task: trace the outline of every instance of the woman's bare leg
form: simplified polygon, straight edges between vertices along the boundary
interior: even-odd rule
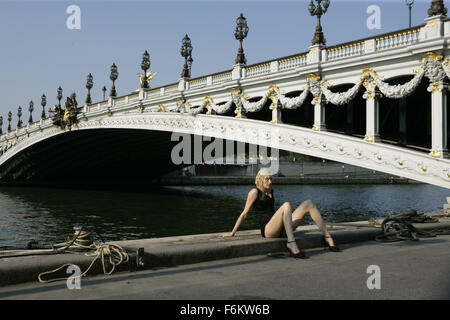
[[[274,238],[279,237],[283,228],[285,229],[288,241],[287,245],[291,250],[293,254],[297,254],[300,251],[297,245],[293,232],[293,228],[292,209],[290,203],[286,202],[277,210],[271,219],[267,224],[265,228],[265,234],[267,238]]]
[[[328,231],[325,223],[315,203],[311,200],[307,200],[301,204],[292,214],[293,221],[292,226],[294,231],[299,225],[304,217],[305,217],[306,213],[309,213],[312,219],[320,230],[321,230],[330,246],[335,246],[332,238]]]

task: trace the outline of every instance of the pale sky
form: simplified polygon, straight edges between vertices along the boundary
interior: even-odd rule
[[[42,93],[47,94],[47,109],[56,103],[56,91],[59,85],[64,89],[64,98],[76,91],[78,103],[83,105],[86,95],[85,83],[88,73],[92,73],[95,82],[91,94],[94,102],[102,100],[101,87],[106,86],[110,90],[109,69],[113,61],[118,67],[119,77],[115,85],[119,96],[127,94],[139,87],[137,73],[141,72],[140,66],[142,54],[146,49],[150,54],[151,63],[150,72],[158,72],[150,86],[157,87],[179,81],[184,61],[180,54],[181,41],[186,33],[192,39],[193,51],[192,78],[232,69],[238,48],[238,42],[234,37],[236,19],[242,11],[247,20],[250,31],[244,42],[247,65],[308,51],[316,27],[316,18],[311,16],[308,10],[309,1],[303,0],[277,1],[260,0],[244,1],[214,0],[192,1],[166,1],[144,0],[127,1],[113,0],[86,0],[18,1],[0,0],[0,113],[3,117],[3,131],[7,127],[7,111],[13,111],[13,129],[18,121],[16,116],[18,105],[22,106],[24,124],[28,119],[28,107],[30,99],[34,101],[33,119],[37,121],[42,110],[40,104]],[[321,21],[328,46],[401,29],[408,27],[408,9],[404,0],[365,1],[331,0],[331,4]],[[432,0],[416,0],[413,7],[413,25],[423,24]],[[378,5],[381,10],[381,29],[368,29],[366,22],[370,15],[366,12],[369,5]],[[80,29],[69,29],[66,24],[71,14],[65,12],[70,5],[77,5],[80,9]]]

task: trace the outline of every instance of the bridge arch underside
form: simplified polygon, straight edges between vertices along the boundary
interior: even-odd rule
[[[105,186],[118,187],[147,185],[153,179],[161,175],[175,170],[177,166],[173,164],[170,158],[171,150],[175,142],[171,142],[170,132],[132,129],[94,129],[90,130],[77,130],[60,134],[39,142],[23,150],[0,166],[0,182],[7,184],[33,185],[86,186]]]
[[[271,148],[264,147],[264,151],[260,151],[259,146],[242,143],[238,146],[238,142],[233,140],[225,140],[191,134],[178,135],[172,138],[172,132],[146,129],[111,129],[99,129],[79,130],[62,133],[39,142],[18,153],[0,166],[0,183],[7,185],[63,186],[72,187],[104,187],[116,189],[132,189],[150,187],[158,184],[158,178],[175,170],[183,168],[195,163],[203,163],[210,161],[221,163],[238,162],[234,157],[238,154],[255,152],[269,157],[273,154]],[[207,157],[205,151],[211,144],[215,145]],[[183,161],[172,159],[172,154]],[[200,157],[194,153],[201,151]],[[220,151],[218,145],[214,141],[219,141]],[[186,146],[190,145],[190,151]],[[180,144],[182,149],[180,153]]]

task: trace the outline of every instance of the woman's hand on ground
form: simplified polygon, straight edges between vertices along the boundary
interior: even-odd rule
[[[231,233],[233,232],[230,232],[222,234],[223,239],[224,238],[227,237],[231,237],[235,236]]]

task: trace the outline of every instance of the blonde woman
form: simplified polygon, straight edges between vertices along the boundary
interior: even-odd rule
[[[279,209],[275,211],[274,201],[275,202],[272,186],[272,172],[267,168],[262,168],[258,173],[255,180],[256,188],[251,189],[248,195],[246,203],[243,211],[236,222],[232,232],[223,234],[222,237],[230,237],[234,236],[242,222],[244,221],[248,213],[252,208],[258,215],[259,222],[262,236],[266,238],[278,238],[283,236],[283,230],[287,236],[287,242],[286,246],[292,256],[296,258],[304,258],[304,254],[298,247],[293,232],[300,224],[305,215],[309,213],[312,219],[323,233],[324,236],[323,241],[330,251],[336,252],[341,251],[334,243],[332,238],[328,231],[319,211],[315,203],[308,199],[292,212],[291,203],[285,202]]]

